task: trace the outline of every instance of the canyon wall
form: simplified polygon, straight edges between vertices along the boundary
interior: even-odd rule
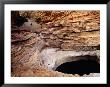
[[[12,20],[11,43],[11,56],[12,62],[11,60],[12,67],[11,65],[12,71],[12,76],[61,76],[78,76],[80,75],[65,74],[60,72],[54,71],[49,67],[52,67],[52,69],[55,64],[54,63],[58,60],[56,59],[61,59],[65,58],[68,59],[68,57],[75,57],[85,55],[94,55],[98,57],[98,62],[100,59],[100,11],[79,10],[75,10],[73,11],[19,11],[19,15],[15,16],[18,17],[18,16],[26,18],[29,22],[25,22],[20,26],[18,27],[16,23],[14,26],[14,24],[16,20]],[[12,14],[12,19],[16,19],[14,14],[13,16]],[[49,49],[53,48],[52,49],[52,50]],[[66,56],[63,55],[65,54]],[[50,65],[47,64],[49,63]]]

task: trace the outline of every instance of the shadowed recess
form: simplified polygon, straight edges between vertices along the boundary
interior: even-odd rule
[[[91,60],[78,60],[80,61],[76,61],[68,62],[64,63],[57,67],[55,71],[57,71],[69,74],[77,74],[82,75],[87,74],[87,75],[91,73],[100,73],[100,65],[97,61]]]

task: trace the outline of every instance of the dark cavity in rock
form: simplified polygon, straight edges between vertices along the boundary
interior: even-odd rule
[[[82,76],[82,75],[87,74],[87,75],[91,73],[100,73],[100,65],[97,61],[93,60],[89,60],[91,59],[87,60],[83,60],[68,62],[64,63],[57,67],[55,71],[57,71],[69,74],[78,74]]]

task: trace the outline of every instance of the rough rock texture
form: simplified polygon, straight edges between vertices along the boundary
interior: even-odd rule
[[[34,21],[35,16],[36,17],[41,18],[41,20],[39,24],[42,24],[42,29],[40,29],[36,27],[34,31],[40,34],[45,41],[49,48],[50,47],[61,48],[63,50],[94,50],[99,49],[100,40],[99,36],[100,34],[99,29],[100,31],[100,15],[99,11],[65,11],[56,11],[58,12],[50,11],[41,11],[43,12],[37,11],[39,12],[34,12],[31,14]],[[32,30],[31,28],[30,30]],[[23,13],[22,14],[23,16]],[[33,22],[32,23],[33,25]]]
[[[67,61],[69,56],[70,57],[74,57],[88,55],[97,56],[98,60],[99,63],[100,57],[100,12],[98,11],[27,11],[29,12],[24,11],[20,11],[20,16],[23,16],[28,18],[28,22],[25,22],[22,26],[18,27],[14,26],[11,32],[11,60],[12,76],[40,76],[47,77],[45,76],[55,77],[60,76],[58,77],[67,76],[78,76],[80,75],[65,74],[60,72],[54,71],[51,69],[55,66],[57,59],[62,59],[61,62],[66,58]]]

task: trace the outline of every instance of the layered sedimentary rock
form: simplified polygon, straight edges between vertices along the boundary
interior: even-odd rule
[[[28,12],[24,11],[20,11],[20,16],[27,17],[28,21],[29,22],[25,22],[22,26],[18,27],[13,27],[11,37],[11,56],[12,62],[11,60],[12,66],[11,65],[12,71],[12,76],[56,76],[54,77],[61,76],[80,76],[78,75],[66,74],[56,71],[52,70],[55,66],[55,64],[61,64],[56,61],[60,59],[61,62],[64,60],[68,60],[69,57],[73,57],[82,56],[86,55],[97,56],[97,60],[99,63],[100,57],[100,12],[98,11],[32,11]]]
[[[45,41],[48,45],[50,47],[56,47],[60,48],[64,50],[94,50],[99,49],[100,39],[99,40],[100,30],[100,26],[99,28],[100,22],[100,16],[99,11],[65,11],[55,11],[57,12],[51,11],[53,12],[45,11],[39,12],[39,11],[31,14],[34,21],[35,16],[36,17],[42,18],[39,24],[42,24],[42,28],[41,29],[37,28],[37,30],[35,27],[35,32],[40,33],[40,34]],[[37,21],[37,18],[36,19]]]

